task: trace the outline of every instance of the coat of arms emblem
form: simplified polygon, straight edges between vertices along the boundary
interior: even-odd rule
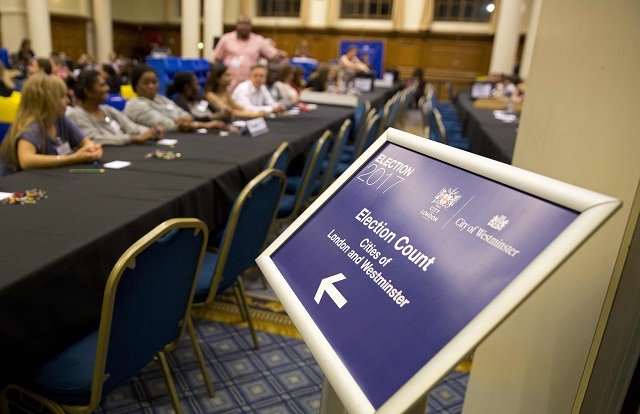
[[[455,189],[449,188],[443,188],[436,196],[432,202],[434,204],[435,204],[439,207],[446,209],[452,206],[460,199],[462,195],[460,193],[456,187]]]

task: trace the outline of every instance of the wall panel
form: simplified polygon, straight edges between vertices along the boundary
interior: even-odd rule
[[[444,96],[444,88],[438,87],[448,82],[454,84],[454,91],[468,86],[475,76],[486,74],[489,67],[493,36],[461,36],[437,35],[429,33],[381,32],[354,31],[330,29],[315,29],[281,28],[253,26],[255,32],[274,39],[279,47],[292,55],[299,40],[307,39],[312,57],[324,62],[338,59],[338,45],[341,40],[385,40],[385,64],[388,69],[397,69],[403,78],[410,76],[415,67],[422,67],[429,80],[436,83],[439,92]],[[233,26],[226,26],[225,32],[233,30]]]
[[[52,48],[54,52],[64,52],[75,61],[82,53],[87,53],[87,33],[86,28],[87,20],[86,18],[55,15],[51,15]]]
[[[114,49],[117,53],[140,60],[149,54],[154,44],[156,44],[161,47],[166,47],[170,48],[173,55],[181,56],[180,26],[168,24],[162,25],[134,24],[119,22],[114,22],[114,38],[113,36]]]

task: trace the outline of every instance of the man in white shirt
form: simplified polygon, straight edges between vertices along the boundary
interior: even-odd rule
[[[272,113],[283,112],[286,108],[282,105],[277,103],[273,98],[266,87],[267,69],[264,65],[257,64],[252,66],[250,70],[249,79],[238,84],[232,93],[232,97],[234,101],[245,109],[250,111]]]

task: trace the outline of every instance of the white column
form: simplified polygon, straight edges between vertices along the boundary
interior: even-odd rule
[[[200,54],[197,45],[200,40],[200,0],[182,0],[181,44],[182,54],[183,57],[192,58],[199,58]]]
[[[499,5],[496,32],[494,38],[489,73],[501,73],[512,74],[516,58],[519,38],[521,11],[521,0],[502,0]]]
[[[52,43],[50,17],[48,10],[48,4],[47,0],[26,0],[27,13],[28,31],[33,51],[38,56],[49,56],[52,51]]]
[[[205,0],[204,5],[204,28],[203,43],[204,41],[203,57],[212,60],[213,42],[213,37],[219,37],[223,34],[224,6],[222,0]]]
[[[528,25],[520,68],[520,77],[526,80],[529,76],[534,46],[537,33],[538,24],[542,2],[542,0],[533,0],[532,8]]]
[[[107,62],[109,53],[113,50],[113,34],[112,21],[111,2],[102,0],[93,0],[92,4],[93,8],[93,18],[95,31],[96,49],[96,57],[98,62]]]
[[[592,369],[596,354],[610,368],[618,367],[637,352],[637,325],[633,325],[640,303],[620,277],[629,270],[637,280],[637,250],[629,250],[640,207],[640,170],[638,166],[640,118],[637,114],[638,102],[640,55],[635,46],[640,38],[640,3],[621,0],[590,2],[586,14],[584,0],[548,1],[542,2],[534,57],[532,64],[513,159],[513,165],[621,199],[622,207],[589,239],[500,326],[476,350],[463,408],[463,414],[507,413],[530,414],[565,414],[619,413],[619,407],[604,405],[615,394],[624,396],[629,379]],[[633,294],[624,299],[635,305],[625,314],[608,314],[621,298]],[[603,334],[623,340],[603,349],[599,344]],[[589,399],[583,402],[585,388],[590,390]],[[633,373],[633,367],[625,367],[626,374]],[[628,335],[619,335],[624,328],[629,329]]]

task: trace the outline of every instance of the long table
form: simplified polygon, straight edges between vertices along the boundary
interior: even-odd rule
[[[353,108],[320,106],[317,110],[294,117],[280,117],[267,120],[269,132],[258,137],[230,135],[173,133],[167,137],[179,140],[171,150],[182,155],[173,161],[144,157],[154,149],[169,149],[155,144],[105,148],[103,161],[123,160],[133,163],[122,170],[108,170],[104,173],[71,173],[69,168],[26,171],[0,178],[0,191],[10,192],[38,188],[46,191],[48,197],[32,205],[21,206],[0,204],[0,233],[3,238],[0,250],[0,391],[7,382],[31,372],[43,362],[97,327],[105,280],[120,254],[131,244],[162,221],[175,217],[198,217],[214,231],[222,229],[234,201],[245,184],[262,170],[270,154],[283,140],[290,143],[292,156],[300,156],[325,129],[337,130],[342,122],[353,114]],[[364,96],[379,107],[394,92],[382,89]]]
[[[483,109],[474,107],[469,91],[461,91],[457,98],[456,107],[463,129],[463,134],[471,140],[471,152],[502,162],[510,164],[512,160],[517,133],[518,123],[509,124],[496,119],[490,109]]]

